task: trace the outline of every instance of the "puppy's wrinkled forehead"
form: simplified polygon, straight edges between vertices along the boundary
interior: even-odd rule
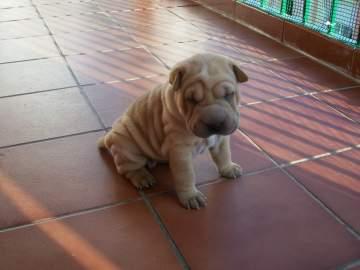
[[[173,90],[177,90],[185,87],[189,84],[197,80],[202,82],[208,89],[217,82],[223,81],[227,81],[231,83],[241,83],[247,81],[248,79],[247,75],[231,60],[226,57],[219,55],[207,53],[208,54],[197,54],[175,65],[172,69],[169,75],[169,82],[171,85]]]
[[[212,83],[221,80],[231,80],[235,81],[236,79],[232,70],[230,63],[226,58],[214,55],[208,56],[210,55],[197,55],[194,57],[187,60],[186,67],[186,71],[184,74],[184,80],[195,80],[193,79],[201,80],[205,82]]]

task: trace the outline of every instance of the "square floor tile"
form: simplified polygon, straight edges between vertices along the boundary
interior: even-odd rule
[[[52,39],[48,36],[41,36],[43,37],[24,38],[18,39],[4,40],[0,40],[0,63],[11,62],[15,61],[28,60],[53,56],[60,56],[60,55]]]
[[[139,202],[72,217],[60,220],[52,221],[23,229],[1,233],[0,240],[0,247],[1,251],[0,258],[4,269],[23,269],[24,265],[29,269],[77,270],[84,269],[182,269],[175,256],[168,241],[163,235],[159,227],[144,204]],[[142,254],[143,259],[139,259],[138,254]]]
[[[309,189],[322,201],[344,220],[359,232],[360,232],[360,212],[357,207],[360,203],[360,173],[358,168],[360,163],[360,149],[352,150],[339,154],[323,158],[318,160],[301,163],[286,169]]]
[[[32,92],[59,88],[63,88],[76,85],[76,83],[71,75],[62,58],[53,58],[49,59],[5,64],[0,64],[0,71],[1,91],[0,96],[12,95]]]
[[[48,35],[48,31],[45,27],[42,20],[40,19],[30,19],[32,20],[13,21],[0,23],[0,40],[3,39],[7,39],[27,37],[46,35]]]
[[[360,88],[351,89],[339,91],[320,94],[316,96],[327,103],[334,108],[342,112],[349,117],[354,120],[360,122]]]
[[[302,56],[298,53],[286,47],[279,43],[259,34],[253,33],[249,36],[245,36],[243,39],[244,31],[240,31],[241,38],[238,38],[238,35],[229,37],[224,40],[228,45],[237,48],[240,52],[244,54],[251,59],[252,62],[272,61],[290,58],[301,58]]]
[[[237,51],[229,47],[225,44],[221,42],[213,40],[206,40],[208,41],[191,42],[172,44],[161,46],[151,47],[150,50],[165,63],[170,67],[174,65],[178,62],[192,56],[197,53],[212,53],[219,54],[227,56],[235,61],[239,63],[244,63],[250,61],[247,57],[241,54]]]
[[[20,8],[10,8],[0,9],[0,22],[17,20],[21,20],[25,19],[36,18],[38,17],[38,15],[34,7],[22,7]],[[1,8],[1,3],[0,6]]]
[[[287,97],[304,93],[304,91],[288,82],[288,81],[280,77],[275,73],[270,70],[266,65],[249,63],[240,65],[240,67],[248,76],[248,81],[239,85],[240,94],[241,100],[241,104],[245,104],[264,101],[267,101],[279,98]]]
[[[9,148],[0,150],[0,160],[1,164],[0,175],[0,210],[2,214],[0,218],[0,227],[8,227],[31,222],[35,220],[56,216],[126,200],[138,198],[139,196],[134,187],[127,181],[117,174],[112,159],[100,154],[97,148],[96,143],[102,132],[92,133],[32,144]],[[32,207],[33,199],[38,203],[40,207]],[[22,210],[18,208],[20,203],[24,206]],[[41,207],[48,210],[43,212]]]
[[[171,24],[165,26],[161,25],[143,26],[135,28],[129,30],[129,32],[135,40],[139,43],[143,45],[152,46],[158,46],[164,44],[172,44],[178,42],[185,42],[194,41],[205,40],[209,38],[209,36],[202,32],[194,26],[187,22],[179,22]]]
[[[237,163],[242,167],[245,174],[253,172],[262,170],[268,168],[274,167],[273,162],[269,159],[256,147],[239,131],[237,131],[231,135],[231,154],[233,162]]]
[[[93,113],[78,89],[72,88],[62,90],[19,96],[0,99],[0,126],[1,131],[0,138],[0,146],[4,146],[16,144],[60,136],[102,128]]]
[[[172,237],[192,269],[307,269],[311,270],[324,269],[333,269],[359,257],[360,243],[339,223],[334,219],[313,200],[280,171],[276,170],[258,175],[249,176],[237,181],[228,181],[199,188],[208,196],[208,204],[206,208],[196,211],[192,211],[181,208],[173,194],[152,197],[151,200]]]
[[[360,143],[360,127],[312,97],[298,97],[269,103],[259,104],[241,108],[242,121],[239,127],[246,132],[254,141],[274,158],[278,163],[289,162],[307,157],[309,157]]]
[[[157,85],[161,83],[165,83],[168,78],[164,76],[156,76],[156,77],[145,79],[141,79],[125,82],[121,82],[110,84],[101,84],[84,87],[84,91],[107,127],[111,127],[115,120],[123,114],[130,104],[134,102],[139,97],[155,87]]]
[[[37,7],[42,17],[49,17],[53,16],[62,17],[70,15],[76,15],[90,13],[100,12],[101,10],[96,4],[96,2],[93,2],[89,1],[91,2],[86,2],[70,3],[72,2],[66,3],[62,3],[60,2],[56,4],[52,5],[38,5]],[[67,17],[62,19],[67,20]]]
[[[159,24],[170,28],[172,24],[178,22],[182,22],[183,20],[177,16],[172,13],[167,9],[159,8],[161,9],[141,9],[136,11],[122,12],[111,12],[111,17],[121,25],[121,26],[126,27],[131,29],[134,28],[136,29],[140,27]]]
[[[117,27],[117,26],[109,17],[104,14],[89,14],[85,15],[80,15],[66,16],[66,20],[64,17],[48,17],[44,19],[48,25],[51,32],[55,34],[62,33],[69,33],[81,31],[89,31],[102,30],[110,28]]]
[[[291,59],[282,61],[278,61],[269,63],[269,68],[276,73],[285,79],[289,81],[295,85],[309,92],[320,91],[331,89],[335,89],[352,86],[358,85],[357,83],[350,79],[341,75],[330,69],[319,64],[314,62],[307,58],[303,57],[298,59]]]
[[[81,32],[71,33],[63,33],[55,35],[55,38],[59,46],[64,54],[67,55],[83,53],[91,53],[95,51],[121,50],[128,49],[134,47],[139,47],[140,45],[133,40],[128,34],[123,31],[119,29],[107,29],[102,31]]]
[[[241,33],[241,36],[245,35],[249,35],[249,33],[254,33],[254,32],[242,25],[228,18],[218,15],[218,17],[213,18],[206,20],[192,20],[191,23],[200,29],[208,34],[209,36],[222,39],[225,38],[229,39],[231,36],[234,41],[235,37],[231,35],[236,32],[237,34]]]
[[[142,77],[167,73],[167,71],[163,65],[157,61],[155,57],[154,57],[144,49],[129,49],[131,50],[108,52],[110,53],[96,53],[89,55],[76,55],[67,57],[69,63],[75,74],[81,83],[108,82],[116,80],[123,80],[138,77]]]

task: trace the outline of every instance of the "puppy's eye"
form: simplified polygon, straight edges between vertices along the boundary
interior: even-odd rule
[[[227,93],[224,97],[224,99],[228,101],[228,102],[232,101],[234,96],[234,92],[229,92],[231,93]]]
[[[199,102],[192,97],[189,97],[185,99],[187,100],[187,101],[192,104],[195,105]]]

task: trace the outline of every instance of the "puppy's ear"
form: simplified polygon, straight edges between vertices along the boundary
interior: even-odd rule
[[[169,82],[172,86],[172,89],[175,91],[182,87],[183,78],[185,70],[183,66],[179,65],[176,65],[171,71],[169,77]]]
[[[237,80],[237,82],[242,83],[248,81],[248,76],[239,68],[237,64],[233,63],[232,64],[231,63],[232,67],[234,73]]]

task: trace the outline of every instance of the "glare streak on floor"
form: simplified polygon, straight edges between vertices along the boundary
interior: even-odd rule
[[[355,82],[277,43],[219,15],[190,0],[127,1],[123,0],[2,0],[0,6],[0,268],[10,270],[25,269],[167,269],[250,269],[305,269],[309,270],[332,269],[358,269],[360,257],[360,126],[360,86]],[[250,80],[238,87],[242,98],[240,108],[241,118],[240,129],[231,136],[232,159],[243,167],[244,175],[234,182],[221,179],[208,154],[200,156],[193,160],[199,188],[208,198],[208,206],[198,211],[186,211],[178,203],[172,187],[172,176],[167,165],[160,165],[151,171],[158,180],[157,186],[145,192],[138,192],[124,179],[117,174],[110,156],[96,149],[96,141],[127,108],[137,98],[158,84],[166,81],[168,70],[178,61],[197,52],[211,52],[230,56],[248,75]],[[224,8],[233,1],[223,1]]]

